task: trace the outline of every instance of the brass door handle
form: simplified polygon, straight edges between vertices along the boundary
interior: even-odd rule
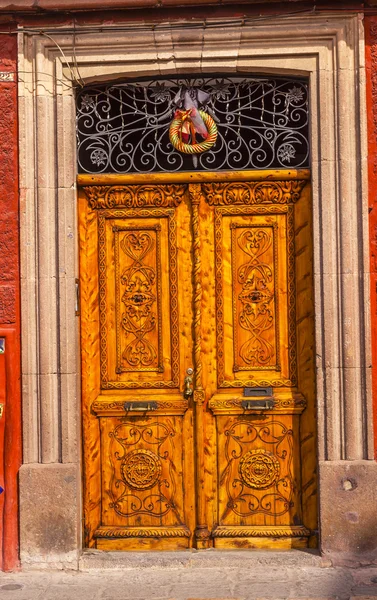
[[[186,376],[184,380],[184,389],[183,394],[185,398],[188,398],[193,395],[193,375],[194,371],[193,368],[188,368],[186,372]]]
[[[247,400],[243,400],[241,403],[242,408],[245,410],[270,410],[274,408],[274,400],[272,399],[266,399],[260,398],[262,399]]]
[[[129,401],[124,403],[124,410],[128,412],[129,411],[135,411],[142,412],[153,411],[157,409],[158,408],[157,403],[156,401],[143,402],[143,401]]]

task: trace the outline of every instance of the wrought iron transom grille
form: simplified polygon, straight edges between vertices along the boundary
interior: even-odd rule
[[[258,77],[247,78],[215,76],[203,78],[151,80],[85,87],[77,95],[77,110],[78,169],[80,173],[96,174],[110,172],[125,173],[170,172],[195,170],[292,168],[309,167],[309,125],[308,84],[305,80]],[[169,127],[176,110],[184,107],[184,99],[186,91],[198,108],[210,114],[217,124],[218,134],[215,145],[210,149],[195,156],[178,152],[169,141]]]

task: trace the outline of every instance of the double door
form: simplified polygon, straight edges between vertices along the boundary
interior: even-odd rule
[[[91,183],[82,176],[79,190],[81,333],[83,422],[85,546],[108,550],[209,548],[300,547],[316,544],[316,481],[311,200],[308,173],[243,173],[203,178],[193,183],[150,177],[147,182],[109,176]]]

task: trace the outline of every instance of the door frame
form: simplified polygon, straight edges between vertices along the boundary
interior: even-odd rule
[[[318,425],[322,552],[332,552],[340,535],[352,545],[356,524],[346,522],[342,516],[352,509],[353,494],[339,495],[334,516],[333,495],[350,468],[361,477],[357,493],[368,494],[377,474],[373,448],[370,335],[366,114],[363,22],[357,13],[348,15],[300,15],[251,23],[230,19],[226,31],[228,48],[224,51],[224,29],[216,27],[216,19],[193,23],[190,29],[157,29],[153,23],[132,30],[114,31],[110,27],[84,34],[77,28],[62,32],[56,27],[52,40],[38,31],[18,32],[19,70],[24,75],[19,84],[19,132],[21,211],[22,341],[24,462],[20,472],[20,494],[21,558],[24,564],[78,564],[81,548],[81,505],[80,376],[78,362],[78,323],[75,317],[77,260],[74,72],[79,69],[81,81],[110,80],[114,78],[192,72],[255,73],[309,76],[310,84],[316,331]],[[38,507],[41,492],[53,518],[67,523],[54,545],[46,549]],[[362,501],[359,507],[360,523],[373,520],[372,506]],[[56,503],[55,487],[63,489],[62,500]],[[331,504],[331,515],[325,510]]]

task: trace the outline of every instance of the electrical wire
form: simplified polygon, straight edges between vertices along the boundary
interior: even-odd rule
[[[59,26],[42,29],[40,27],[26,27],[20,26],[16,29],[12,31],[0,31],[0,34],[14,35],[20,33],[31,35],[38,33],[49,35],[54,34],[88,34],[108,32],[147,31],[152,31],[156,32],[160,31],[180,29],[195,29],[200,28],[211,29],[229,27],[234,27],[235,25],[248,26],[257,23],[275,20],[286,19],[297,16],[329,14],[334,15],[338,13],[343,14],[367,13],[377,15],[377,9],[359,8],[320,8],[315,5],[310,9],[302,9],[294,11],[264,15],[260,15],[253,17],[245,16],[235,18],[210,20],[204,19],[196,21],[176,21],[160,23],[153,22],[140,24],[138,21],[124,25],[101,25],[97,26],[85,25],[79,25],[75,22],[70,26],[59,27]]]
[[[79,25],[74,18],[72,26],[54,27],[41,29],[40,27],[26,27],[20,26],[15,30],[0,31],[0,35],[16,35],[20,33],[28,35],[41,35],[47,37],[58,49],[65,64],[69,70],[70,76],[66,80],[58,79],[61,84],[70,87],[69,82],[84,88],[85,82],[81,76],[78,64],[76,50],[76,39],[77,35],[111,32],[127,32],[144,31],[153,32],[154,35],[160,31],[190,29],[213,29],[238,26],[245,27],[260,23],[292,18],[298,16],[307,16],[329,14],[333,16],[337,13],[345,14],[365,13],[367,9],[329,8],[323,9],[314,5],[312,8],[252,17],[245,16],[241,17],[224,19],[202,19],[195,21],[176,21],[160,23],[153,22],[140,24],[139,22],[133,22],[126,25],[103,25],[97,26]],[[63,49],[53,36],[67,34],[73,35],[72,56],[75,73]],[[377,15],[377,9],[373,9],[373,14]],[[53,76],[47,72],[47,76]],[[21,78],[17,79],[22,82]]]

